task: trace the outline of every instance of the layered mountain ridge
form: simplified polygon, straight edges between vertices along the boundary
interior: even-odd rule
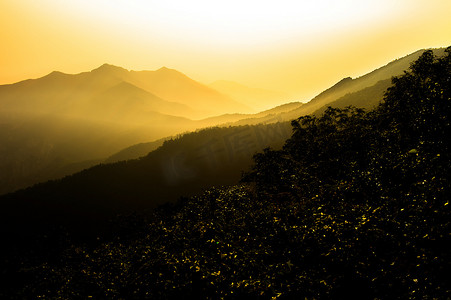
[[[0,175],[0,194],[6,193],[50,179],[54,179],[78,171],[114,156],[123,149],[134,149],[121,152],[120,159],[135,159],[155,149],[162,142],[151,142],[167,140],[172,136],[211,126],[231,126],[267,124],[281,122],[288,122],[305,114],[320,113],[328,106],[343,107],[351,104],[358,107],[371,108],[380,102],[392,76],[400,75],[425,50],[420,50],[356,79],[345,78],[307,103],[293,102],[257,113],[250,113],[250,108],[234,100],[232,96],[249,95],[248,104],[260,100],[262,105],[274,95],[284,96],[280,93],[259,89],[247,88],[239,84],[223,81],[217,82],[216,86],[224,86],[220,92],[212,88],[215,84],[207,86],[191,79],[181,72],[164,67],[154,71],[130,71],[120,67],[105,64],[91,71],[72,75],[56,71],[41,78],[0,86],[0,154],[0,167],[3,171]],[[434,49],[435,54],[442,55],[445,49]]]
[[[59,72],[53,72],[41,78],[23,81],[13,84],[0,86],[0,96],[2,100],[0,104],[0,110],[30,110],[38,107],[39,111],[68,114],[66,105],[82,106],[89,99],[116,86],[117,91],[124,95],[131,86],[146,92],[165,101],[178,103],[190,108],[179,112],[180,116],[197,119],[224,113],[251,112],[252,109],[206,86],[191,79],[185,75],[175,70],[163,67],[155,71],[129,71],[123,68],[107,64],[91,71],[72,75]],[[159,107],[154,105],[152,109],[159,113]],[[145,93],[141,93],[140,97],[149,98]],[[121,83],[125,90],[119,90]]]

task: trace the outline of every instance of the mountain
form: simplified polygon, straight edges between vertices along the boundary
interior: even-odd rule
[[[204,113],[198,115],[197,119],[224,113],[248,113],[253,111],[251,108],[238,102],[227,96],[209,87],[191,79],[182,73],[175,70],[164,67],[154,71],[131,71],[126,75],[129,82],[164,99],[184,104]]]
[[[315,97],[310,101],[302,105],[298,102],[289,103],[257,114],[242,114],[224,115],[210,119],[217,118],[231,126],[235,126],[277,122],[290,121],[304,115],[311,114],[320,114],[325,111],[328,106],[341,108],[351,105],[361,108],[371,109],[381,102],[383,98],[385,90],[391,85],[391,78],[402,74],[425,50],[420,50],[392,62],[363,76],[355,79],[348,77],[341,80]],[[445,49],[433,49],[435,55],[443,56]],[[219,81],[217,86],[225,85],[235,87],[234,83]]]
[[[16,115],[12,116],[0,113],[0,119],[4,122],[0,127],[0,169],[0,194],[5,193],[40,182],[70,174],[71,173],[61,173],[62,170],[73,171],[75,169],[66,167],[73,164],[83,167],[91,166],[95,163],[84,165],[79,163],[91,161],[99,162],[123,148],[144,141],[152,140],[195,129],[195,123],[187,119],[155,113],[149,113],[148,118],[152,123],[148,125],[141,125],[125,126],[120,123],[101,121],[95,121],[77,118],[61,117],[56,115],[28,116]]]
[[[90,204],[81,199],[95,198],[98,205],[109,214],[131,208],[141,209],[171,200],[183,195],[189,195],[211,185],[228,184],[238,179],[240,172],[244,170],[253,152],[264,147],[256,133],[263,125],[242,127],[237,125],[272,123],[264,126],[286,126],[285,134],[267,134],[264,139],[271,144],[281,144],[289,133],[289,123],[277,123],[284,121],[289,121],[305,114],[314,112],[332,103],[337,105],[352,104],[359,106],[370,106],[378,103],[381,91],[389,84],[390,77],[403,72],[402,68],[408,65],[424,51],[420,51],[403,58],[357,79],[346,78],[317,96],[308,103],[290,103],[256,114],[228,114],[197,121],[198,128],[224,122],[226,126],[238,126],[212,129],[190,134],[178,139],[166,141],[163,146],[153,151],[149,155],[138,160],[130,160],[113,164],[101,165],[52,183],[42,184],[7,197],[16,201],[36,201],[47,207],[54,205],[45,199],[71,199],[60,214],[84,214],[83,210],[89,210]],[[171,96],[171,92],[163,93],[169,85],[163,78],[174,76],[183,79],[184,75],[170,69],[162,69],[155,71],[131,72],[110,66],[104,66],[92,72],[114,74],[132,73],[135,78],[127,83],[118,82],[112,88],[117,86],[130,91],[130,95],[139,95],[144,94],[152,99]],[[130,148],[117,157],[129,159],[157,146],[159,142],[155,144],[144,144],[139,147]],[[163,87],[159,89],[140,83],[137,78],[150,78],[160,73],[165,73],[160,82]],[[101,96],[110,91],[104,91],[96,96],[103,101],[109,97]],[[239,159],[231,162],[230,150],[237,148],[232,156]],[[141,105],[140,101],[130,96],[136,105]],[[173,97],[178,92],[172,92]],[[83,207],[77,209],[72,206]],[[150,88],[154,93],[150,94]]]
[[[324,110],[324,107],[329,105],[335,101],[349,94],[354,93],[373,86],[381,81],[390,82],[392,77],[401,75],[409,68],[410,64],[419,58],[426,50],[419,50],[409,55],[391,62],[384,66],[358,78],[354,79],[348,77],[341,80],[336,84],[318,95],[301,107],[284,116],[284,118],[293,119],[299,116],[310,114],[320,109]],[[374,103],[376,103],[382,100],[381,93],[373,94],[376,99],[373,98],[369,99],[365,98],[353,103],[359,107],[369,107],[369,105],[364,102],[368,101]],[[443,56],[445,52],[444,48],[433,49],[435,55],[439,56]]]
[[[137,298],[142,299],[215,298],[354,299],[448,299],[449,291],[451,209],[449,204],[451,149],[451,46],[446,57],[435,59],[430,50],[421,56],[409,73],[393,82],[382,104],[369,113],[354,108],[328,109],[323,116],[305,116],[291,123],[209,129],[170,140],[146,157],[137,160],[98,166],[58,181],[47,183],[1,198],[0,229],[3,244],[0,250],[0,279],[4,286],[0,291],[1,299],[70,298]],[[256,149],[270,144],[286,131],[291,135],[281,150],[265,149],[254,156],[251,171],[244,174],[241,184],[224,187],[211,187],[192,197],[186,197],[204,185],[208,186],[226,177],[225,183],[248,164],[246,157]],[[144,208],[169,200],[181,191],[186,194],[175,203],[167,203],[147,213]],[[109,222],[104,221],[114,212],[137,208],[137,213],[118,216]]]
[[[149,123],[149,114],[157,112],[163,114],[175,116],[183,116],[192,114],[194,110],[187,106],[176,102],[170,102],[162,99],[153,94],[124,81],[96,95],[90,99],[86,99],[86,104],[80,113],[85,116],[91,115],[94,118],[102,118],[106,120],[122,121],[128,123],[132,122]],[[100,117],[98,112],[101,112]]]
[[[210,126],[234,126],[289,121],[306,114],[319,113],[329,105],[340,107],[351,104],[360,107],[371,107],[380,102],[384,90],[389,84],[391,77],[401,74],[425,50],[420,50],[356,79],[346,78],[303,105],[296,103],[255,114],[244,113],[247,108],[227,96],[193,80],[178,71],[164,68],[154,71],[132,71],[106,64],[92,71],[73,75],[56,72],[35,80],[27,80],[14,84],[0,86],[0,136],[3,142],[0,146],[0,165],[4,171],[0,176],[0,195],[31,184],[65,175],[62,171],[89,166],[88,162],[100,162],[131,145],[148,142]],[[141,147],[139,151],[131,151],[124,157],[135,158],[154,148]],[[216,85],[228,86],[230,90],[250,90],[236,84],[220,82]],[[217,116],[194,121],[186,118],[188,114],[193,118],[209,115],[215,111],[221,111]],[[444,54],[444,49],[434,49],[437,55]],[[259,94],[253,90],[247,94]]]
[[[385,92],[392,84],[391,79],[386,79],[380,81],[374,85],[363,89],[356,92],[349,93],[341,97],[334,101],[327,104],[329,106],[336,108],[344,108],[347,106],[353,106],[369,110],[375,107],[380,103],[383,98]],[[324,106],[314,112],[315,115],[320,115],[326,110],[326,106]]]
[[[285,113],[299,107],[304,104],[297,102],[292,102],[255,114],[227,114],[197,121],[199,127],[207,127],[216,124],[217,127],[230,127],[232,123],[235,126],[240,126],[253,125],[267,123],[276,123],[280,120],[274,116]],[[109,163],[139,158],[144,156],[156,149],[164,143],[164,141],[172,139],[174,137],[168,137],[151,142],[141,143],[126,148],[113,155],[104,161],[104,163]],[[259,122],[260,118],[264,121]],[[275,142],[278,142],[277,137]],[[271,117],[274,119],[267,119]]]
[[[121,67],[105,64],[93,70],[76,74],[67,74],[55,71],[41,78],[26,80],[14,84],[0,85],[0,136],[2,140],[0,147],[0,167],[4,170],[0,174],[0,195],[39,182],[70,174],[63,171],[80,171],[82,167],[92,166],[94,162],[99,162],[128,146],[187,132],[203,127],[216,125],[215,121],[195,122],[188,118],[198,118],[227,113],[248,112],[249,108],[175,70],[164,68],[154,71],[129,71]]]
[[[280,104],[288,102],[289,98],[290,98],[287,94],[279,92],[263,89],[255,88],[251,88],[241,84],[231,81],[222,80],[218,80],[208,85],[210,87],[226,95],[227,95],[241,103],[253,108],[258,111],[268,109],[273,107],[276,102]]]
[[[147,155],[151,152],[163,145],[165,141],[171,138],[164,138],[151,142],[141,143],[130,146],[112,155],[102,162],[107,163],[111,163],[133,159],[136,159]],[[70,173],[67,174],[76,173],[74,172]]]
[[[221,126],[227,126],[254,125],[262,123],[271,123],[281,121],[280,115],[287,113],[302,106],[304,104],[300,102],[291,102],[284,104],[280,105],[267,110],[252,114],[227,114],[209,118],[204,119],[199,121],[199,123],[205,125],[203,126],[208,126],[208,124],[218,124]]]
[[[292,103],[287,103],[273,108],[253,115],[250,115],[246,118],[241,118],[241,119],[229,124],[235,126],[248,125],[265,124],[279,122],[290,121],[294,118],[291,117],[291,112],[301,108],[305,104],[300,102],[290,102]]]
[[[67,114],[69,109],[76,108],[84,103],[81,99],[89,99],[112,88],[121,95],[132,92],[135,99],[154,97],[154,100],[159,97],[158,101],[176,102],[192,108],[188,110],[177,109],[176,112],[185,117],[196,118],[206,117],[225,113],[250,112],[251,109],[216,91],[198,82],[175,70],[164,68],[154,71],[131,71],[115,66],[105,64],[100,67],[91,71],[72,75],[59,72],[53,72],[39,79],[27,80],[14,84],[0,86],[0,109],[11,111],[25,111]],[[142,90],[141,92],[131,90],[133,86]],[[154,105],[153,109],[159,109],[159,105]],[[142,93],[145,91],[150,94]],[[166,112],[157,110],[157,112]]]

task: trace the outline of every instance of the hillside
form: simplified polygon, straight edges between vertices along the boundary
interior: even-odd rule
[[[282,121],[281,115],[288,113],[302,106],[304,104],[300,102],[290,102],[257,113],[249,114],[226,114],[204,119],[198,121],[198,123],[203,125],[212,124],[218,124],[221,126],[233,126],[252,125],[269,123],[273,123],[278,121]],[[283,121],[291,121],[288,119],[283,119]]]
[[[265,114],[243,115],[232,115],[236,119],[229,118],[230,125],[234,126],[274,122],[275,120],[280,121],[290,121],[302,115],[315,114],[320,114],[326,110],[328,106],[343,108],[350,105],[362,108],[371,109],[378,105],[383,98],[384,92],[391,84],[391,78],[400,75],[409,68],[410,64],[416,60],[425,50],[420,50],[409,55],[391,62],[384,66],[367,74],[355,79],[348,77],[341,80],[329,88],[319,94],[309,101],[301,106],[293,106],[292,109]],[[439,56],[444,55],[444,49],[433,49],[434,53]]]
[[[196,115],[190,115],[189,117],[198,119],[225,113],[248,113],[253,111],[252,108],[240,103],[229,97],[209,87],[191,79],[182,73],[175,70],[164,67],[154,71],[131,71],[127,76],[128,81],[133,84],[162,98],[167,100],[184,104],[189,106],[203,113]]]
[[[32,223],[37,230],[39,224],[63,224],[75,232],[81,233],[94,232],[98,226],[103,227],[105,221],[117,214],[151,209],[162,203],[175,201],[181,196],[193,195],[210,186],[232,184],[238,181],[242,172],[247,170],[252,162],[252,155],[268,146],[279,148],[290,135],[290,123],[277,123],[265,125],[217,128],[211,128],[188,134],[164,142],[162,146],[139,159],[123,161],[109,164],[101,164],[64,178],[44,183],[0,197],[1,204],[4,209],[0,215],[3,226],[2,232],[6,234],[10,228],[26,228]],[[23,236],[30,234],[23,232]]]
[[[145,114],[154,112],[174,116],[185,116],[194,113],[194,110],[187,106],[176,102],[170,102],[162,99],[154,95],[127,82],[123,81],[118,84],[102,92],[97,94],[90,99],[86,100],[86,104],[78,113],[86,117],[97,118],[102,118],[106,120],[113,120],[116,122],[139,122],[143,124],[149,123],[149,119]],[[74,114],[74,109],[70,112]]]
[[[201,120],[197,122],[199,128],[211,126],[213,124],[220,124],[216,127],[230,127],[232,123],[235,126],[240,126],[277,123],[281,120],[273,117],[275,116],[292,110],[301,106],[303,104],[299,102],[292,102],[275,107],[271,109],[254,114],[227,114]],[[104,163],[118,162],[119,161],[139,158],[158,148],[166,140],[172,139],[172,137],[167,137],[153,142],[141,143],[126,148],[113,155],[104,161]],[[279,143],[281,138],[276,135],[272,138],[274,143]],[[269,115],[274,119],[267,119]],[[257,121],[262,118],[262,122]]]
[[[267,149],[255,155],[251,171],[244,174],[241,184],[222,188],[208,188],[202,195],[182,198],[175,204],[162,206],[145,216],[134,214],[118,218],[107,227],[109,233],[88,245],[70,240],[70,235],[57,230],[49,232],[35,245],[31,241],[4,262],[2,278],[6,288],[1,291],[3,297],[37,298],[69,298],[75,295],[81,298],[188,298],[375,299],[448,299],[451,295],[449,270],[451,259],[449,249],[451,226],[449,198],[451,190],[450,166],[451,130],[451,46],[442,58],[435,58],[431,50],[423,53],[406,74],[394,79],[381,104],[369,113],[357,108],[328,108],[322,116],[301,116],[292,122],[293,133],[280,150]],[[175,164],[181,167],[173,178],[190,177],[194,175],[181,159]],[[187,135],[192,142],[203,136],[199,134]],[[222,152],[212,151],[209,158],[219,158]],[[66,197],[58,194],[59,201],[71,201]],[[166,146],[177,145],[175,140]],[[51,188],[46,195],[56,192]]]
[[[392,85],[391,79],[389,79],[378,81],[375,85],[363,89],[356,92],[349,93],[328,104],[330,106],[336,108],[344,108],[348,106],[353,106],[366,109],[371,109],[375,107],[380,104],[383,99],[385,91]],[[324,106],[314,112],[313,114],[318,115],[322,114],[328,107]]]
[[[151,125],[137,123],[126,126],[116,122],[65,117],[60,117],[56,115],[32,115],[0,113],[0,119],[4,122],[0,127],[0,137],[2,141],[0,145],[0,165],[3,171],[0,175],[0,194],[13,191],[43,181],[56,178],[53,174],[57,173],[67,165],[96,160],[100,161],[128,146],[144,141],[154,140],[162,137],[169,136],[198,128],[195,123],[187,119],[152,112],[144,114]]]
[[[410,64],[417,60],[425,50],[420,50],[401,58],[393,61],[382,67],[360,77],[355,79],[349,77],[343,79],[333,86],[316,96],[302,107],[296,110],[294,110],[285,118],[293,119],[298,116],[311,114],[320,109],[324,110],[328,106],[342,97],[376,85],[378,82],[386,80],[391,80],[392,77],[401,75],[409,68]],[[365,102],[368,101],[373,102],[382,100],[377,93],[376,96],[376,100],[374,99],[361,98],[361,101],[354,102],[357,107],[369,107]],[[442,48],[438,49],[433,49],[434,53],[439,56],[443,55],[445,49]]]
[[[132,159],[136,159],[145,156],[159,147],[162,146],[165,141],[170,138],[164,138],[152,142],[142,143],[136,144],[128,147],[114,154],[106,159],[103,163],[112,163]]]

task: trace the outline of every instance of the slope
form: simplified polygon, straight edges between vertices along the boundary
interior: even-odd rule
[[[235,126],[241,126],[264,123],[275,123],[281,120],[278,118],[274,118],[275,115],[278,115],[282,113],[287,112],[302,105],[300,102],[292,102],[294,103],[289,103],[255,114],[228,114],[196,121],[198,128],[209,127],[218,124],[217,127],[228,127],[232,124]],[[123,160],[135,159],[146,155],[157,148],[162,145],[165,140],[173,139],[171,137],[165,137],[167,138],[160,139],[156,141],[144,143],[140,143],[126,148],[113,155],[103,162],[107,163],[115,162]],[[269,116],[273,117],[272,121],[267,118]],[[264,121],[259,122],[260,118]]]
[[[133,122],[137,122],[144,123],[148,122],[147,114],[153,112],[175,116],[183,116],[191,114],[195,112],[189,107],[179,103],[166,101],[150,93],[127,82],[123,81],[118,84],[108,89],[101,93],[97,94],[90,99],[86,101],[86,105],[79,111],[80,115],[89,116],[110,120],[120,121],[128,123]],[[98,112],[101,112],[100,117]]]
[[[68,241],[67,234],[51,232],[40,240],[55,247],[38,249],[29,240],[24,248],[5,259],[2,282],[6,283],[0,294],[4,298],[65,298],[77,295],[83,298],[207,298],[368,299],[449,298],[450,238],[450,215],[449,195],[451,191],[450,163],[451,109],[451,47],[447,57],[437,60],[430,51],[423,55],[409,74],[395,80],[382,105],[368,113],[355,109],[328,109],[322,117],[306,116],[293,121],[293,133],[280,151],[267,150],[255,156],[252,172],[246,176],[250,184],[207,190],[200,196],[182,199],[175,205],[162,206],[146,218],[132,215],[119,218],[109,227],[113,237],[103,237],[88,247],[80,243]]]
[[[139,159],[99,165],[59,180],[36,185],[30,188],[0,197],[3,209],[0,218],[5,226],[1,227],[7,231],[10,228],[29,228],[30,224],[37,230],[42,226],[66,225],[71,231],[87,234],[106,225],[105,221],[117,214],[135,210],[140,211],[153,208],[162,203],[176,200],[181,196],[195,194],[212,185],[227,185],[235,183],[251,163],[252,155],[266,147],[280,147],[290,134],[290,123],[277,123],[268,125],[216,128],[207,129],[185,135],[173,140],[168,140],[158,149]]]
[[[64,117],[60,117],[56,115],[27,116],[19,115],[4,115],[0,113],[0,119],[8,122],[0,125],[0,169],[0,194],[11,192],[17,189],[26,187],[36,183],[70,174],[61,171],[65,170],[70,173],[74,168],[65,168],[70,165],[78,165],[81,169],[103,160],[123,148],[143,141],[154,140],[166,136],[171,136],[196,127],[195,123],[187,119],[155,113],[145,114],[151,125],[141,125],[125,126],[121,123]],[[14,122],[15,118],[20,118],[20,122]],[[80,163],[92,161],[89,165]]]
[[[344,108],[348,106],[353,106],[369,110],[377,106],[382,100],[386,91],[392,84],[390,79],[380,81],[374,85],[363,89],[356,92],[349,93],[342,97],[326,105],[336,108]],[[324,106],[317,110],[312,114],[319,115],[323,113],[328,107]]]
[[[219,92],[191,79],[182,73],[175,70],[164,67],[154,71],[132,71],[126,76],[127,81],[156,95],[162,98],[187,105],[201,112],[197,115],[191,115],[188,117],[198,118],[211,116],[224,113],[247,113],[252,112],[252,109],[246,106]]]
[[[327,106],[331,103],[348,94],[373,86],[382,80],[389,80],[394,76],[400,75],[409,68],[410,64],[419,58],[421,54],[425,52],[425,50],[419,50],[409,55],[391,62],[388,64],[365,75],[355,79],[349,77],[343,79],[333,86],[318,95],[299,109],[293,110],[291,114],[285,116],[294,120],[297,116],[310,114],[323,107],[323,106]],[[438,49],[433,49],[434,53],[439,56],[443,56],[445,49],[442,48]],[[362,102],[362,105],[357,106],[366,106]],[[366,99],[362,99],[362,101],[366,101]],[[371,101],[375,100],[367,99]]]
[[[217,100],[225,108],[234,104],[220,94],[190,79],[179,72],[165,68],[155,71],[130,71],[106,64],[92,71],[73,75],[54,72],[40,79],[24,81],[16,84],[0,87],[0,110],[2,110],[3,129],[8,131],[10,126],[5,120],[15,119],[16,136],[11,138],[11,147],[6,143],[2,145],[3,156],[2,163],[8,171],[0,183],[0,192],[7,192],[34,182],[27,179],[21,185],[19,177],[35,178],[39,180],[52,178],[47,174],[56,172],[55,168],[64,170],[64,164],[76,165],[80,162],[98,160],[109,156],[127,146],[217,124],[240,125],[289,121],[299,116],[314,112],[344,97],[333,105],[341,106],[348,103],[361,107],[369,107],[380,100],[380,94],[389,77],[403,72],[411,62],[424,51],[420,50],[357,79],[347,78],[322,93],[306,104],[288,109],[252,115],[231,114],[202,120],[196,122],[155,113],[147,113],[147,109],[160,109],[164,111],[180,112],[183,108],[183,104],[164,102],[160,95],[175,99],[187,94],[186,101],[194,97],[200,97],[196,105],[204,105],[208,100],[208,107],[217,107],[210,102]],[[52,127],[68,128],[64,134],[46,135],[48,128],[35,121],[27,121],[48,118],[52,120]],[[73,149],[78,149],[87,155],[74,161],[61,150],[49,151],[41,149]],[[55,139],[72,135],[80,138],[71,140],[65,139],[62,148]],[[86,113],[97,100],[99,113],[96,120],[96,113]],[[23,152],[14,153],[18,147],[29,151],[20,158],[18,155]],[[22,119],[27,120],[23,123],[34,127],[32,131],[20,125]],[[90,104],[81,110],[78,105],[84,101]],[[82,140],[84,136],[89,140],[97,140],[90,145]],[[39,175],[39,168],[52,170],[45,170],[46,176]],[[78,124],[86,124],[85,129],[77,131]],[[110,97],[120,93],[122,99],[110,99]],[[27,174],[26,165],[30,165],[34,171]],[[190,111],[190,114],[202,115],[202,112]],[[37,161],[46,163],[30,164],[28,161]],[[62,121],[66,115],[71,115],[71,119]],[[435,49],[439,56],[444,49]],[[74,117],[78,109],[81,117]],[[37,149],[23,145],[36,145]],[[66,122],[60,127],[57,122]],[[3,136],[12,136],[4,131]],[[78,146],[83,145],[89,148],[84,149]],[[11,180],[18,183],[10,185]],[[92,120],[85,120],[88,115]],[[126,120],[133,120],[129,124]]]

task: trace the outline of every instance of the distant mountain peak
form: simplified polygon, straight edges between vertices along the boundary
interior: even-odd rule
[[[155,72],[161,73],[165,73],[170,74],[168,73],[178,74],[182,74],[182,73],[174,69],[169,68],[165,66],[164,66],[160,68]]]
[[[175,69],[172,69],[164,66],[162,67],[155,71],[154,72],[153,70],[154,74],[158,74],[158,75],[163,77],[164,78],[170,78],[174,79],[177,78],[182,79],[186,79],[193,80],[183,73]]]
[[[169,68],[168,68],[165,66],[164,66],[159,69],[157,70],[159,71],[163,71],[174,70]]]
[[[351,77],[347,77],[345,78],[344,78],[339,81],[331,87],[327,89],[314,98],[313,100],[322,95],[326,95],[330,93],[332,93],[337,89],[341,88],[354,81],[353,80]]]
[[[353,80],[351,77],[346,77],[344,78],[334,85],[336,86],[340,85],[346,82],[349,82]]]
[[[58,71],[54,71],[49,74],[50,75],[60,75],[65,73]]]
[[[120,72],[129,72],[127,69],[113,65],[105,63],[104,64],[97,68],[92,70],[91,72],[96,73],[110,73],[115,72],[113,73]]]
[[[58,71],[52,71],[52,72],[45,76],[45,77],[49,78],[60,77],[65,75],[69,75],[68,74]]]

